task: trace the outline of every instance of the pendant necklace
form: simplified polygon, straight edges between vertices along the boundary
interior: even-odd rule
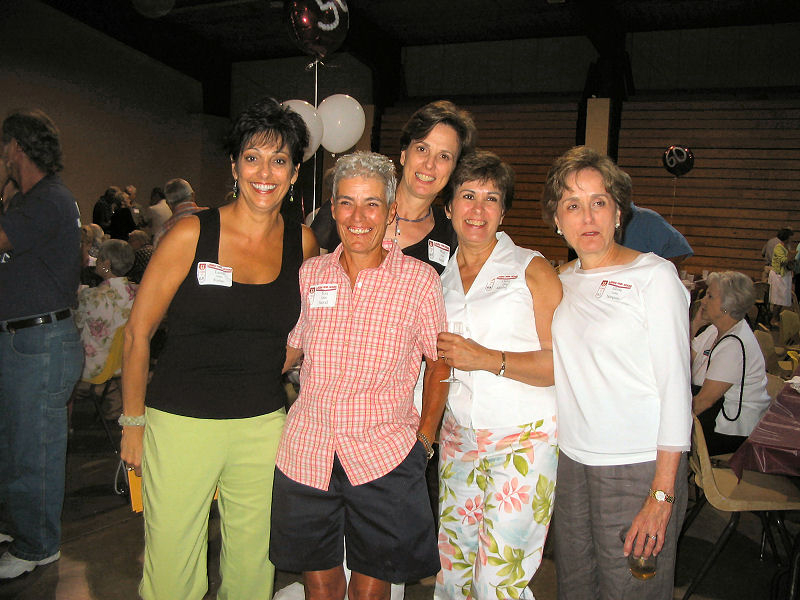
[[[429,204],[428,210],[422,217],[415,219],[410,219],[404,218],[400,216],[396,212],[395,217],[395,240],[399,239],[400,233],[400,221],[412,223],[417,223],[421,222],[425,220],[432,214],[432,208]]]

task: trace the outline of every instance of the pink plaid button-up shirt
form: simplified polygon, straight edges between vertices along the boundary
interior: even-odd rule
[[[434,269],[421,261],[405,256],[394,244],[379,267],[360,271],[353,287],[340,263],[341,244],[335,252],[307,260],[300,269],[301,315],[288,340],[289,346],[304,350],[304,359],[300,376],[300,395],[290,410],[277,457],[277,467],[292,480],[323,490],[328,489],[335,452],[353,486],[363,484],[387,474],[403,461],[415,442],[419,416],[413,404],[413,391],[423,355],[435,360],[437,335],[446,328],[446,320],[440,281]]]

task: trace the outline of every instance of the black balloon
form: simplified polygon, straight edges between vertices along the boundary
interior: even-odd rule
[[[689,148],[675,145],[670,145],[664,152],[662,158],[663,165],[668,172],[678,177],[682,176],[691,171],[694,165],[694,156],[692,152]]]
[[[304,52],[318,58],[323,58],[338,49],[345,40],[349,26],[349,15],[346,0],[290,0],[286,2],[287,24],[291,40]]]

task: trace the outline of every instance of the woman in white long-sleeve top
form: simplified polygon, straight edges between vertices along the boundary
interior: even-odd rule
[[[546,179],[542,205],[544,217],[577,253],[578,259],[561,270],[563,298],[553,318],[554,370],[558,409],[560,454],[554,520],[555,555],[560,599],[671,599],[677,538],[685,510],[687,485],[685,451],[689,450],[691,421],[688,295],[671,263],[651,253],[644,254],[618,245],[615,234],[630,207],[631,180],[607,157],[585,147],[575,147],[556,160]],[[635,556],[658,554],[658,569],[654,578],[644,581],[632,578],[624,557],[633,552]]]

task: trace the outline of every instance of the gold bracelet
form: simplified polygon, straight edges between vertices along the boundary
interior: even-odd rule
[[[500,377],[503,377],[506,369],[506,355],[505,351],[501,351],[501,354],[502,360],[500,369],[497,375]]]

